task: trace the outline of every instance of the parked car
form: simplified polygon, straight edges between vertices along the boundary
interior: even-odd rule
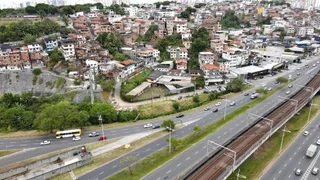
[[[214,105],[216,106],[220,106],[221,104],[221,102],[218,102]]]
[[[95,132],[91,132],[90,134],[89,132],[89,137],[95,137],[101,135],[99,133]]]
[[[212,111],[214,112],[218,112],[218,109],[217,108]]]
[[[300,76],[300,73],[297,73],[297,76]]]
[[[48,140],[46,140],[42,142],[41,141],[40,145],[48,145],[52,143]]]
[[[108,138],[105,136],[100,136],[98,139],[98,141],[106,140]]]
[[[81,140],[81,137],[79,136],[75,136],[77,137],[73,137],[73,141],[77,141]]]
[[[263,79],[265,77],[263,76],[259,76],[260,79]]]
[[[161,125],[157,124],[153,126],[152,125],[152,129],[156,129],[161,127],[159,126]]]
[[[318,145],[320,145],[320,139],[318,139],[316,143]]]
[[[317,64],[313,64],[313,67],[317,66],[315,65]]]
[[[144,128],[148,128],[152,127],[152,124],[148,123],[149,124],[145,124],[144,127]]]
[[[261,86],[264,87],[267,85],[263,83],[262,82]]]
[[[279,82],[277,81],[275,81],[275,84],[279,84]]]
[[[184,114],[179,114],[175,117],[178,118],[184,117]]]
[[[313,168],[311,173],[314,175],[317,175],[319,172],[319,168],[315,167]]]
[[[178,100],[181,100],[182,98],[182,96],[180,96],[179,95]]]
[[[309,134],[309,132],[308,131],[304,131],[303,134],[304,136],[308,136]]]
[[[301,175],[303,171],[302,170],[298,168],[298,169],[295,170],[295,173],[298,177],[299,176]]]

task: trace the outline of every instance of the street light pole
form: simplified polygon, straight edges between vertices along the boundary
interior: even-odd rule
[[[99,115],[99,121],[101,121],[101,126],[102,136],[103,141],[104,139],[104,135],[103,124],[101,115]]]
[[[172,137],[171,139],[172,134],[171,123],[170,125],[170,129],[169,142],[169,153],[171,153],[171,143]]]
[[[224,115],[224,121],[226,118],[226,111],[228,99],[227,101],[227,94],[226,96],[225,102]]]
[[[289,132],[289,133],[292,131],[286,130],[286,126],[285,124],[283,131],[281,142],[279,151],[279,155],[281,152],[283,143],[285,132]]]

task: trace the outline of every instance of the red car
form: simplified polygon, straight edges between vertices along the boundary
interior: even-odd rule
[[[108,138],[105,136],[100,136],[98,139],[98,141],[105,140]]]

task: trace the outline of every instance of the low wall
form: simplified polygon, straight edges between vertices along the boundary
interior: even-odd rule
[[[66,152],[49,157],[44,159],[32,162],[24,166],[19,167],[3,172],[0,173],[0,179],[6,179],[13,176],[28,172],[28,170],[32,169],[39,166],[46,164],[48,164],[55,161],[59,158],[63,159],[68,157],[72,157],[74,152],[77,151],[81,151],[81,147],[78,147]]]

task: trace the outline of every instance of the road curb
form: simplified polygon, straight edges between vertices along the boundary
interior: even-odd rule
[[[4,156],[0,157],[0,160],[6,158],[19,154],[32,150],[33,150],[37,148],[27,148],[29,149],[24,149],[14,153]]]
[[[287,150],[296,140],[301,133],[302,132],[303,132],[308,125],[320,114],[320,110],[318,110],[316,114],[313,116],[309,122],[310,123],[306,123],[298,132],[297,136],[293,139],[291,143],[286,146],[284,150],[279,154],[281,155],[277,155],[279,156],[271,162],[269,164],[265,169],[264,167],[264,170],[260,176],[259,176],[258,180],[260,180],[262,177],[274,164],[283,154],[283,153],[287,151]]]

